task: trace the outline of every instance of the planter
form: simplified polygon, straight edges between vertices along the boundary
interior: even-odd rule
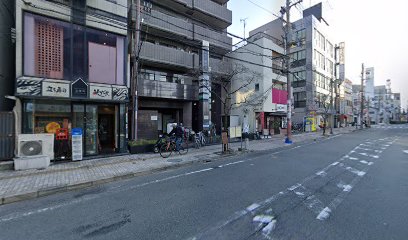
[[[145,144],[147,145],[130,146],[129,147],[129,151],[131,154],[144,153],[153,152],[154,146],[154,144]]]

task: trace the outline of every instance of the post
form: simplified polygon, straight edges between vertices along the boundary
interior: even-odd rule
[[[136,5],[135,12],[136,16],[135,22],[133,22],[131,30],[132,38],[132,59],[133,67],[132,65],[131,88],[131,94],[132,98],[131,101],[132,105],[131,120],[131,140],[137,140],[137,134],[138,126],[137,128],[138,110],[138,94],[137,90],[138,80],[139,62],[140,44],[140,21],[141,23],[140,16],[141,12],[140,11],[140,0],[132,0],[132,6]]]
[[[365,101],[364,94],[364,64],[362,64],[361,79],[361,85],[360,89],[361,95],[360,112],[360,129],[364,128],[363,127],[363,123],[364,109],[364,99]]]
[[[292,135],[291,130],[292,124],[291,120],[292,110],[292,99],[291,82],[289,77],[290,75],[290,50],[289,37],[291,37],[290,33],[291,29],[290,14],[290,0],[286,0],[286,6],[285,10],[286,14],[285,38],[285,42],[286,66],[287,88],[287,95],[288,93],[287,100],[287,136],[285,140],[285,143],[291,144],[292,143],[291,136]]]
[[[331,110],[330,119],[330,134],[333,134],[334,115],[333,114],[334,107],[333,106],[333,95],[334,81],[332,78],[330,82],[331,83],[330,85],[331,89],[330,94],[330,112]]]

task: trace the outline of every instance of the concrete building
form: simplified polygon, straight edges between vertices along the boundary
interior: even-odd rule
[[[212,85],[200,88],[204,73],[208,75],[222,74],[229,71],[231,67],[227,60],[223,61],[223,56],[232,49],[232,39],[227,36],[226,29],[232,23],[232,13],[227,7],[228,0],[152,0],[149,12],[142,11],[142,43],[139,57],[138,96],[139,105],[138,118],[138,137],[146,139],[156,139],[159,133],[166,133],[168,123],[183,123],[185,127],[198,131],[209,127],[210,122],[220,130],[222,113],[219,100],[214,93],[220,93],[219,87]],[[201,97],[203,92],[213,92],[209,98]],[[208,47],[203,51],[203,46]]]
[[[354,121],[353,116],[353,94],[352,83],[353,82],[348,79],[346,79],[340,86],[340,100],[339,98],[340,104],[340,115],[339,119],[340,123],[342,126],[346,126]]]
[[[21,106],[18,124],[21,128],[21,133],[31,134],[40,133],[56,133],[58,128],[66,129],[70,134],[72,129],[79,128],[83,130],[83,155],[87,157],[98,155],[127,152],[127,127],[126,114],[128,95],[127,61],[128,57],[127,46],[127,0],[110,1],[104,0],[88,0],[84,1],[64,0],[45,1],[39,0],[32,0],[28,1],[16,0],[16,18],[16,58],[15,67],[16,81],[15,94],[20,100]],[[69,158],[70,152],[68,145],[55,148],[55,158]]]
[[[294,113],[292,120],[294,124],[303,122],[306,117],[310,117],[315,118],[318,125],[321,118],[319,116],[323,111],[323,100],[329,101],[331,97],[326,97],[330,94],[331,84],[335,78],[334,74],[335,68],[335,45],[328,35],[327,30],[328,27],[323,18],[322,4],[320,3],[303,11],[303,18],[293,23],[292,26],[293,34],[291,38],[291,73],[290,80],[293,83]],[[283,36],[281,20],[278,19],[252,31],[253,33],[260,32],[264,32],[279,39]]]
[[[257,131],[266,134],[277,134],[281,126],[282,128],[286,121],[287,104],[286,77],[282,75],[282,65],[278,65],[274,59],[280,59],[284,53],[283,42],[263,32],[252,35],[248,39],[246,45],[235,50],[228,55],[236,60],[232,60],[233,66],[243,65],[248,71],[237,76],[231,83],[231,90],[235,93],[232,99],[233,107],[231,111],[231,126],[249,126],[249,131],[253,132]]]
[[[0,76],[0,111],[11,111],[14,105],[14,101],[4,98],[8,95],[12,96],[14,91],[15,65],[15,7],[14,0],[3,0],[0,9]]]

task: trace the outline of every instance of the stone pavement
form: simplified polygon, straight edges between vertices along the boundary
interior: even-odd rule
[[[235,150],[233,154],[221,155],[221,145],[206,146],[199,149],[190,149],[186,155],[173,154],[170,158],[164,159],[158,154],[143,154],[127,155],[73,162],[51,164],[47,169],[39,170],[13,171],[13,170],[0,171],[0,204],[4,204],[43,196],[65,191],[73,190],[97,185],[121,179],[144,175],[157,171],[178,167],[196,162],[209,161],[219,158],[232,156],[241,153]],[[262,151],[291,146],[284,143],[284,137],[280,136],[276,136],[266,139],[250,141],[248,145],[248,151]],[[305,133],[292,136],[295,144],[316,139],[323,138],[321,132],[314,133]],[[334,129],[335,134],[347,133],[355,130],[355,128],[348,128]],[[241,147],[241,142],[230,143],[230,149],[236,150]]]

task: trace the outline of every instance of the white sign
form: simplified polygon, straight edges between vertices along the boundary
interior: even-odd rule
[[[72,130],[72,160],[74,161],[78,161],[83,159],[83,148],[82,135],[83,137],[82,129],[80,128],[75,128],[73,129]]]
[[[287,105],[283,104],[272,104],[272,111],[275,112],[287,112]]]
[[[90,98],[92,99],[111,100],[112,98],[112,90],[111,86],[105,85],[97,85],[91,84],[90,89]]]
[[[151,116],[151,120],[153,121],[157,121],[158,120],[158,116]]]
[[[42,96],[56,97],[69,98],[70,96],[70,86],[69,82],[61,81],[54,81],[44,80],[42,83]]]

